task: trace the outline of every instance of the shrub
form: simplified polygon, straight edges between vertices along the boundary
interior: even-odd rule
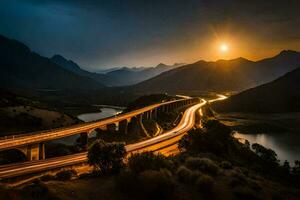
[[[189,157],[185,162],[185,164],[188,168],[193,169],[199,170],[203,172],[210,173],[208,174],[216,175],[218,174],[220,169],[219,168],[213,161],[207,158]]]
[[[46,182],[51,180],[55,180],[55,177],[51,175],[47,174],[48,175],[43,175],[41,178],[40,176],[40,180]]]
[[[147,170],[158,170],[164,168],[168,169],[172,168],[172,162],[166,158],[166,157],[161,154],[156,154],[152,152],[142,152],[144,153],[139,153],[131,155],[128,160],[128,164],[129,168],[130,169],[135,173],[140,173]]]
[[[107,143],[102,140],[98,139],[92,145],[89,149],[88,152],[88,163],[94,166],[95,171],[100,171],[105,174],[111,172],[117,172],[123,167],[124,163],[123,164],[123,159],[126,154],[125,146],[124,143],[117,143],[115,142],[111,143]]]
[[[172,199],[173,194],[175,186],[175,183],[173,179],[172,180],[171,172],[165,169],[159,171],[149,170],[142,172],[139,176],[139,191],[141,195],[147,199]]]
[[[200,129],[194,129],[188,132],[188,134],[182,137],[182,138],[179,142],[179,147],[180,151],[185,151],[189,153],[195,154],[202,153],[212,153],[219,156],[228,155],[230,151],[229,150],[233,142],[233,138],[232,137],[230,128],[215,120],[210,120],[205,124],[206,130]]]
[[[130,170],[126,170],[122,172],[115,178],[116,188],[122,192],[132,199],[132,198],[137,199],[172,199],[174,192],[175,186],[175,182],[172,177],[172,175],[170,171],[166,169],[162,169],[158,171],[152,170],[146,170],[138,174],[134,173]]]
[[[176,173],[178,180],[183,183],[190,184],[194,184],[198,178],[201,174],[199,171],[193,171],[189,169],[184,166],[180,166],[177,170]]]
[[[257,200],[262,199],[258,197],[255,191],[252,190],[248,187],[240,187],[242,186],[235,188],[234,191],[234,195],[238,198],[236,199],[245,200]]]
[[[137,189],[136,186],[138,179],[136,175],[137,174],[132,173],[132,171],[128,170],[123,170],[122,172],[115,177],[116,188],[122,192],[128,194],[135,194]]]
[[[77,175],[77,172],[74,170],[65,170],[61,171],[56,174],[56,178],[59,180],[63,181],[68,180],[70,180],[72,177]]]
[[[228,161],[222,161],[220,165],[221,168],[226,169],[232,169],[232,164]]]
[[[248,180],[247,182],[247,179],[244,174],[243,174],[238,170],[234,170],[230,172],[229,175],[231,177],[230,182],[231,187],[234,187],[247,184]]]
[[[215,183],[214,182],[214,181],[212,177],[208,175],[202,174],[203,175],[199,176],[196,182],[196,185],[199,190],[203,192],[211,192],[213,188]]]

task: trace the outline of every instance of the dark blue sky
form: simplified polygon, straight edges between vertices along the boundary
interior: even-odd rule
[[[150,66],[163,62],[170,64],[176,62],[192,62],[200,59],[213,60],[221,58],[230,58],[242,56],[252,59],[258,59],[272,55],[283,49],[289,49],[300,50],[300,4],[298,0],[193,0],[109,0],[105,1],[75,0],[0,0],[0,33],[8,37],[22,41],[34,51],[48,57],[54,54],[60,54],[74,61],[87,68],[104,68],[116,66]],[[221,42],[227,42],[231,48],[227,55],[220,55],[215,46]]]

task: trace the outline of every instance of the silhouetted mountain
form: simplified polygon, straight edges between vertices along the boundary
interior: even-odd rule
[[[52,62],[53,62],[65,69],[75,73],[81,76],[89,77],[89,78],[93,79],[98,82],[99,82],[104,85],[106,85],[105,80],[106,82],[106,76],[102,74],[94,73],[87,71],[83,69],[76,63],[71,60],[67,60],[67,59],[60,55],[55,55],[51,58]]]
[[[78,74],[83,74],[86,72],[80,68],[76,63],[71,60],[68,60],[63,57],[64,56],[58,55],[54,55],[51,59],[53,62],[70,71],[74,72]]]
[[[79,75],[64,69],[54,63],[49,59],[41,56],[35,53],[30,51],[28,47],[18,41],[12,40],[0,35],[0,65],[1,69],[0,78],[1,87],[6,88],[17,88],[40,89],[75,89],[94,89],[103,88],[104,86],[89,78],[85,77]]]
[[[93,70],[94,72],[102,74],[105,74],[109,72],[121,69],[123,67],[112,67],[114,68],[101,69],[97,69]]]
[[[274,57],[254,62],[243,58],[239,58],[231,60],[219,60],[215,62],[198,61],[198,62],[180,67],[163,73],[155,77],[135,85],[130,88],[132,91],[146,93],[160,92],[179,93],[188,93],[194,91],[223,91],[239,91],[262,84],[275,79],[283,74],[296,68],[300,63],[300,53],[293,51],[282,51],[281,53]]]
[[[300,68],[298,68],[273,81],[268,83],[245,91],[231,97],[223,101],[218,102],[214,103],[214,108],[218,111],[243,112],[300,112],[300,92],[299,88],[300,82]]]
[[[71,60],[67,60],[67,59],[60,55],[54,55],[51,59],[53,62],[59,65],[63,68],[70,71],[82,76],[86,76],[95,80],[107,86],[123,86],[135,84],[143,81],[153,77],[163,72],[175,68],[181,64],[174,64],[173,66],[169,66],[161,63],[155,67],[148,68],[144,67],[138,67],[130,68],[126,67],[118,68],[114,68],[110,70],[105,70],[105,73],[95,73],[87,71],[83,69],[77,64]]]
[[[120,69],[109,72],[105,74],[106,76],[106,80],[105,82],[110,86],[119,86],[130,85],[138,83],[153,77],[163,72],[170,70],[179,66],[180,64],[170,66],[161,63],[155,67],[145,68],[130,68],[124,67]]]

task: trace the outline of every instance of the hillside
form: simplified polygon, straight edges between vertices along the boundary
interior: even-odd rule
[[[78,64],[71,60],[67,60],[67,59],[60,55],[54,55],[51,59],[51,61],[65,69],[81,76],[87,77],[92,79],[104,85],[106,84],[105,82],[106,76],[102,74],[94,73],[87,71],[81,68]]]
[[[55,64],[49,59],[41,56],[33,52],[26,46],[18,41],[12,40],[0,35],[0,56],[1,54],[0,65],[1,70],[0,77],[0,83],[2,88],[18,88],[41,89],[49,89],[53,90],[68,89],[97,89],[105,87],[97,82],[89,78],[85,77],[79,75],[64,69],[59,66]]]
[[[66,126],[78,123],[80,120],[55,110],[48,105],[39,101],[20,96],[14,94],[0,89],[0,137],[9,135],[48,129]]]
[[[275,80],[266,84],[247,90],[229,98],[223,101],[214,103],[214,107],[217,111],[244,112],[300,112],[300,91],[297,87],[300,85],[300,67],[294,70]]]
[[[221,60],[214,62],[199,61],[195,63],[183,66],[163,73],[155,77],[130,87],[130,90],[137,92],[147,93],[156,92],[182,93],[187,93],[194,91],[214,91],[218,92],[231,91],[238,91],[253,87],[272,80],[297,67],[300,62],[300,53],[293,51],[283,51],[274,57],[254,62],[243,58],[239,58],[231,60]]]

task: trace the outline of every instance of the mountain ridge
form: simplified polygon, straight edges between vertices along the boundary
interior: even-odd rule
[[[151,92],[156,92],[179,93],[186,92],[186,94],[192,91],[212,91],[217,92],[236,91],[240,91],[271,81],[289,71],[294,70],[299,62],[300,64],[300,53],[296,51],[286,50],[272,57],[257,61],[253,61],[243,58],[238,58],[230,60],[207,61],[201,60],[194,63],[182,66],[175,69],[164,72],[157,76],[132,86],[130,90],[141,93],[144,91]]]
[[[213,107],[218,111],[225,112],[262,112],[266,113],[281,112],[300,112],[300,91],[295,87],[300,85],[300,63],[298,68],[272,81],[262,85],[246,90],[223,101],[214,103]]]
[[[44,57],[30,50],[27,46],[22,43],[15,40],[9,39],[1,35],[0,36],[0,53],[1,57],[0,62],[1,71],[0,78],[1,86],[7,88],[19,88],[42,89],[97,89],[105,87],[105,86],[90,79],[89,78],[80,76],[67,70],[62,68],[56,64],[52,62],[49,58]]]

